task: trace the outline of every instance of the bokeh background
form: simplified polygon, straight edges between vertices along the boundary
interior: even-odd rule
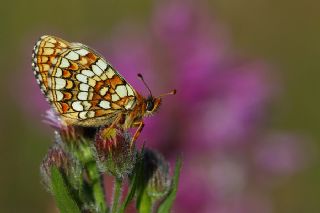
[[[185,161],[175,212],[320,212],[320,184],[320,162],[318,157],[320,145],[319,118],[319,106],[320,50],[320,3],[312,0],[301,1],[277,0],[155,1],[96,1],[61,1],[30,1],[16,0],[1,2],[0,37],[1,88],[0,157],[0,212],[56,212],[53,200],[40,184],[39,165],[53,139],[52,130],[42,123],[44,111],[50,106],[43,100],[32,73],[30,61],[33,44],[42,34],[52,34],[70,41],[77,41],[87,44],[102,53],[126,78],[141,93],[146,94],[146,90],[135,76],[137,72],[143,73],[154,93],[159,94],[176,87],[179,93],[174,97],[167,97],[159,113],[154,118],[150,118],[141,136],[150,146],[158,149],[170,160],[181,152]]]

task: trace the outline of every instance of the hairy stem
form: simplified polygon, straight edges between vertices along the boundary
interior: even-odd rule
[[[114,213],[118,212],[118,208],[121,195],[122,191],[122,184],[123,182],[121,178],[116,178],[114,189],[113,199],[112,208],[112,213]]]
[[[102,212],[106,212],[105,196],[103,188],[102,179],[101,175],[95,163],[96,162],[90,162],[87,164],[88,174],[88,175],[91,181],[93,198],[96,205],[99,209]]]

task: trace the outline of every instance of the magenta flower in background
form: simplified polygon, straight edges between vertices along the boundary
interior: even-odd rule
[[[276,175],[293,174],[307,163],[311,155],[307,156],[303,154],[307,152],[307,144],[302,145],[300,142],[302,141],[302,138],[291,134],[280,133],[268,135],[259,142],[254,151],[254,158],[256,161],[257,167],[263,170],[270,175]],[[306,139],[303,140],[306,141]]]
[[[271,136],[272,143],[264,143],[266,136],[263,135],[265,125],[267,109],[274,92],[272,88],[276,88],[270,79],[270,66],[260,60],[254,61],[245,60],[231,54],[226,36],[222,28],[211,18],[203,5],[195,4],[190,1],[169,1],[165,3],[156,3],[149,30],[139,33],[134,27],[123,27],[116,32],[107,49],[101,50],[135,88],[142,93],[146,90],[141,83],[137,81],[136,74],[142,73],[152,89],[154,95],[176,88],[178,92],[175,97],[166,97],[163,101],[163,106],[158,114],[146,120],[146,126],[139,140],[146,140],[148,146],[155,146],[169,157],[173,157],[182,152],[184,159],[184,166],[181,176],[176,206],[176,212],[262,212],[272,212],[272,203],[263,183],[255,179],[262,175],[290,175],[302,168],[303,151],[297,148],[300,139],[287,133],[286,139],[276,136]]]

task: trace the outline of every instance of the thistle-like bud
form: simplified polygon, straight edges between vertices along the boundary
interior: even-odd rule
[[[78,163],[70,156],[66,153],[64,151],[59,145],[55,144],[54,146],[50,148],[47,154],[43,160],[40,169],[40,173],[42,177],[42,181],[48,191],[52,191],[51,178],[51,171],[53,167],[56,167],[60,172],[68,181],[74,188],[79,188],[79,187],[81,183],[81,169]]]
[[[136,150],[134,146],[130,146],[131,137],[129,133],[121,129],[111,128],[102,128],[96,133],[95,144],[96,156],[99,168],[100,168],[101,172],[107,172],[116,177],[117,178],[122,178],[130,174],[134,167],[136,160]]]
[[[147,195],[156,200],[161,198],[165,195],[167,194],[170,189],[171,183],[171,178],[169,174],[169,167],[168,163],[161,154],[155,151],[151,150],[147,150],[144,152],[143,159],[144,166],[143,169],[144,170],[143,174],[145,178],[146,182],[146,188],[145,188]]]

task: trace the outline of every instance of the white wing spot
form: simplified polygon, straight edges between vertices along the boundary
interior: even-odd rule
[[[57,58],[55,58],[52,60],[52,64],[55,65],[57,62]]]
[[[55,78],[55,89],[60,89],[65,88],[66,84],[66,80],[59,78]]]
[[[100,89],[100,94],[101,96],[105,96],[109,89],[108,87],[104,87]]]
[[[110,102],[105,100],[101,100],[103,101],[100,101],[99,106],[105,109],[110,109]]]
[[[42,84],[40,85],[42,92],[43,90],[43,92],[47,90],[47,88]]]
[[[37,81],[38,79],[41,83],[43,81],[42,77],[43,76],[39,75],[37,77]]]
[[[77,80],[81,81],[79,82],[87,83],[88,78],[89,77],[82,74],[77,74],[76,79],[77,77]]]
[[[103,70],[105,70],[107,67],[107,63],[105,62],[101,59],[100,59],[96,62],[96,66],[97,65]]]
[[[56,70],[55,76],[57,77],[61,77],[62,76],[62,72],[61,68],[58,67]]]
[[[103,73],[101,69],[96,65],[92,65],[92,70],[95,74],[99,76]]]
[[[125,85],[118,85],[115,90],[118,95],[122,98],[126,96],[127,96],[127,90]]]
[[[57,101],[61,101],[63,99],[63,95],[62,92],[61,92],[57,90],[54,92],[56,93],[56,97]]]
[[[77,52],[71,51],[65,56],[65,57],[70,60],[78,60],[79,58],[79,54],[75,53]]]
[[[86,116],[87,112],[85,111],[79,113],[79,118],[84,119],[85,119],[88,117]]]
[[[82,70],[81,73],[89,77],[91,77],[95,75],[91,70]]]
[[[87,100],[88,98],[88,92],[79,92],[77,97],[78,97],[79,100]]]
[[[114,102],[118,101],[119,100],[120,100],[119,96],[116,94],[112,94],[111,96],[111,100]]]
[[[76,111],[83,111],[83,106],[82,106],[80,101],[76,101],[72,103],[72,108]]]
[[[111,67],[109,67],[109,68],[106,73],[106,74],[109,79],[113,77],[115,73]]]
[[[80,90],[83,91],[89,91],[89,85],[82,83],[80,85]]]
[[[131,87],[127,84],[126,87],[128,92],[128,96],[134,96],[134,93]]]
[[[89,52],[87,50],[83,49],[78,49],[80,50],[76,50],[75,52],[82,56],[84,56],[88,54]]]
[[[66,58],[62,58],[60,65],[61,68],[65,68],[69,67],[70,63],[69,62]]]

